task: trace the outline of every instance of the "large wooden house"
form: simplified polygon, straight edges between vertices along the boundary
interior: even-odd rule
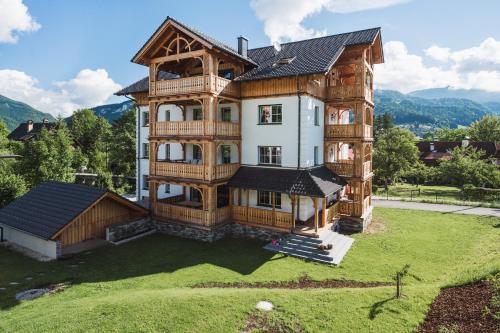
[[[249,50],[247,38],[239,37],[236,50],[172,18],[168,17],[131,60],[149,68],[149,76],[123,89],[116,94],[132,96],[139,107],[137,121],[138,143],[138,175],[137,198],[148,201],[159,231],[195,238],[213,240],[230,233],[259,235],[268,232],[299,232],[316,236],[319,230],[340,218],[362,230],[371,219],[373,115],[373,65],[384,62],[380,28],[375,28]]]

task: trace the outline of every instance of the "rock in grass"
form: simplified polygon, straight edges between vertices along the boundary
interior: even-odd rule
[[[257,309],[262,311],[266,311],[267,312],[272,310],[273,308],[273,304],[271,302],[265,301],[259,301],[256,306]]]
[[[32,300],[34,299],[42,296],[50,290],[44,288],[42,289],[32,289],[21,292],[16,294],[15,296],[16,300],[20,301],[27,300]]]

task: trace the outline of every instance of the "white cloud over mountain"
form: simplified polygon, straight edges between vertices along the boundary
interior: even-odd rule
[[[411,0],[306,0],[251,0],[250,5],[254,11],[258,19],[264,22],[264,31],[270,39],[272,43],[276,42],[291,41],[317,37],[326,35],[326,30],[322,30],[318,31],[313,29],[304,27],[302,23],[305,19],[324,10],[336,13],[346,13],[374,9],[386,7],[407,2]]]
[[[45,89],[40,87],[38,81],[34,78],[23,72],[9,69],[0,70],[0,94],[12,99],[24,102],[41,111],[47,112],[55,116],[60,115],[65,117],[71,115],[74,110],[87,107],[91,107],[103,104],[111,97],[113,93],[119,90],[122,87],[111,79],[106,70],[102,69],[93,70],[89,69],[83,69],[73,78],[67,81],[62,81],[54,83],[54,89]]]
[[[385,63],[376,67],[375,81],[378,88],[387,89],[393,89],[406,92],[422,89],[450,86],[459,89],[480,89],[489,91],[500,92],[500,42],[490,37],[483,41],[480,45],[455,51],[449,48],[434,45],[424,50],[424,56],[411,54],[404,43],[399,41],[388,42],[384,45]],[[429,65],[429,61],[435,64]]]
[[[35,32],[42,26],[34,20],[28,11],[27,6],[23,4],[22,0],[0,0],[0,43],[16,43],[20,33],[27,32]]]

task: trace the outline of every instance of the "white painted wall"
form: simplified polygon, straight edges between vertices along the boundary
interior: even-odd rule
[[[4,239],[10,242],[31,250],[49,258],[53,259],[57,259],[57,245],[56,241],[49,240],[45,240],[29,234],[10,227],[2,224],[0,224],[0,227],[2,227],[4,232]]]
[[[143,175],[149,175],[149,159],[145,159],[142,154],[143,144],[148,142],[149,130],[149,126],[143,126],[143,112],[149,112],[149,106],[141,106],[139,114],[137,115],[136,124],[138,130],[136,134],[138,139],[138,144],[136,148],[136,156],[138,157],[137,161],[136,174],[137,179],[136,184],[136,192],[137,200],[140,200],[144,197],[150,196],[148,190],[144,190]]]
[[[310,167],[314,166],[314,147],[318,146],[318,165],[323,164],[324,136],[324,103],[321,101],[309,96],[302,96],[301,99],[301,167]],[[318,126],[315,125],[315,119],[314,115],[316,106],[319,107]]]

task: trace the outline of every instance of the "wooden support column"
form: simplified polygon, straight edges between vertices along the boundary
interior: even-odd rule
[[[327,197],[323,198],[322,207],[322,227],[325,227],[328,221],[327,220]]]
[[[274,227],[276,220],[276,210],[275,208],[276,194],[275,192],[271,192],[272,208],[272,224]]]
[[[238,206],[241,206],[242,204],[242,189],[240,188],[238,188]]]
[[[296,208],[295,206],[296,196],[292,195],[290,197],[292,208],[292,229],[295,229],[296,218],[295,213]]]
[[[318,204],[318,200],[317,198],[313,198],[313,203],[314,209],[315,211],[314,216],[315,232],[318,233],[318,223],[319,217]]]
[[[246,191],[246,220],[248,223],[249,219],[249,189],[244,190]]]
[[[154,215],[155,213],[156,215],[157,199],[157,193],[158,185],[156,181],[149,181],[149,201]]]

